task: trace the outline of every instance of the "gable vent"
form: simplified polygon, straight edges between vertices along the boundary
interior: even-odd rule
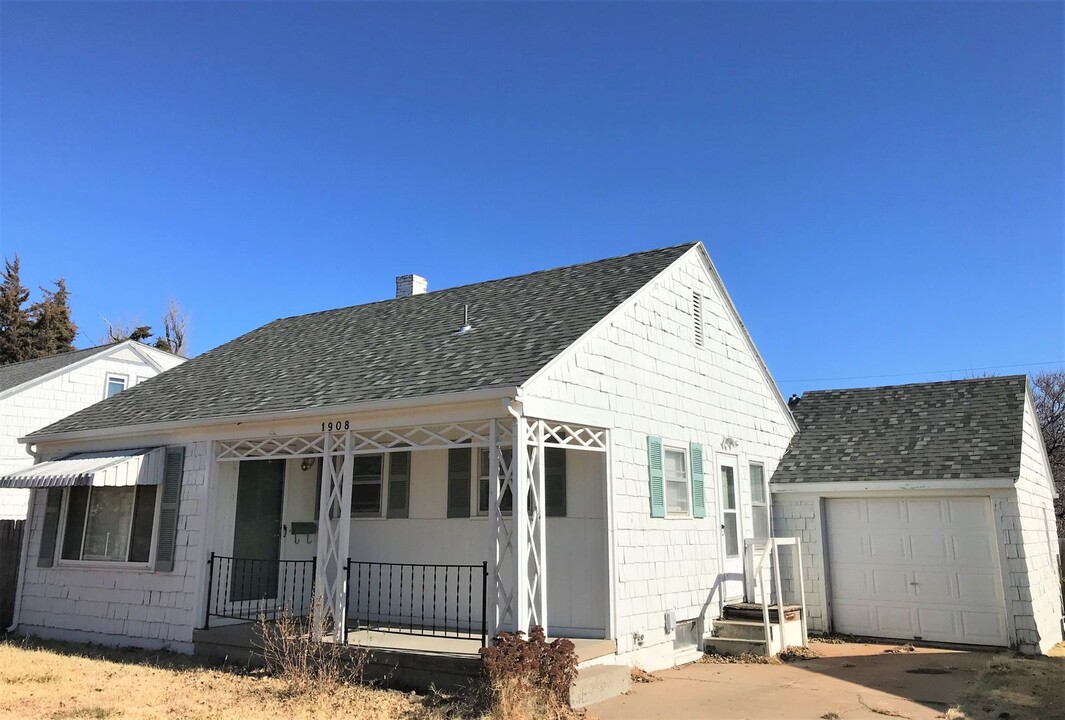
[[[695,345],[702,347],[704,344],[703,307],[703,296],[698,292],[694,292],[692,298],[692,319]]]

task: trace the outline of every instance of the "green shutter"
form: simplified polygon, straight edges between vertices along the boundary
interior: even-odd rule
[[[647,437],[649,472],[651,516],[660,518],[665,516],[664,477],[662,454],[662,441],[660,437],[654,436]]]
[[[175,564],[176,547],[183,467],[185,452],[184,447],[171,447],[166,449],[161,504],[156,548],[155,567],[156,572],[172,572]]]
[[[61,505],[63,494],[63,488],[48,488],[47,493],[45,511],[42,528],[42,533],[37,562],[37,567],[48,568],[53,567]]]
[[[453,448],[449,450],[448,463],[447,514],[447,518],[464,518],[470,516],[471,467],[472,453],[471,448]]]
[[[703,451],[701,444],[692,442],[690,446],[691,476],[692,504],[692,513],[694,518],[706,518],[704,490]]]
[[[409,496],[411,452],[396,452],[390,455],[389,464],[388,500],[387,513],[387,518],[409,518]]]
[[[546,516],[551,517],[566,517],[567,511],[566,452],[565,448],[545,448],[544,452],[545,466],[545,474]]]

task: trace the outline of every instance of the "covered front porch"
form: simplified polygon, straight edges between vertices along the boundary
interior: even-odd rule
[[[385,428],[360,428],[355,421],[338,417],[321,423],[315,433],[216,441],[211,514],[213,545],[204,582],[202,629],[197,631],[197,644],[215,645],[220,631],[236,633],[261,617],[305,616],[316,608],[327,639],[390,651],[472,656],[496,633],[542,625],[549,635],[600,641],[611,636],[607,495],[608,432],[605,428],[526,417],[511,405],[510,417]]]

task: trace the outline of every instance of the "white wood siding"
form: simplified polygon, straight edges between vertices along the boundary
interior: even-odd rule
[[[607,566],[603,457],[601,453],[567,450],[567,517],[547,517],[548,593],[548,619],[559,631],[574,637],[603,637],[606,627],[606,588]],[[359,517],[351,518],[350,557],[358,561],[427,564],[479,564],[489,557],[487,517],[447,518],[447,450],[412,451],[409,518]],[[234,521],[239,463],[235,462],[217,463],[218,488],[215,503],[215,533],[211,549],[222,556],[232,554]],[[313,519],[316,469],[301,470],[299,460],[289,460],[286,465],[283,524]],[[307,559],[314,556],[318,543],[296,545],[291,535],[282,542],[282,559]],[[480,595],[477,591],[472,614],[474,621],[480,622]],[[471,483],[471,496],[477,492],[476,482]]]
[[[615,604],[617,649],[628,661],[652,669],[674,665],[673,634],[664,630],[665,612],[675,610],[677,621],[704,616],[707,622],[719,614],[714,588],[720,578],[717,458],[726,437],[739,443],[727,453],[737,456],[744,530],[750,534],[749,462],[761,462],[771,476],[792,435],[792,426],[726,300],[698,251],[689,252],[574,351],[528,385],[525,394],[591,410],[611,421],[613,514],[616,564]],[[698,442],[705,446],[706,519],[652,518],[650,514],[646,435],[660,435],[666,444]],[[703,294],[704,345],[696,345],[691,308],[693,292]]]
[[[1023,650],[1045,652],[1062,639],[1061,622],[1062,613],[1056,530],[1053,512],[1052,484],[1043,449],[1040,432],[1031,399],[1027,398],[1025,404],[1021,466],[1014,497],[1002,503],[999,509],[1002,536],[1009,574],[1008,601],[1012,606],[1018,642]]]

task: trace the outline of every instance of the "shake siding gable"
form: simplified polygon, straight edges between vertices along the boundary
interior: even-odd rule
[[[705,616],[704,629],[717,614],[714,588],[720,572],[718,502],[715,463],[725,437],[737,441],[728,453],[738,458],[740,496],[744,529],[751,527],[747,474],[748,461],[761,461],[772,474],[793,433],[793,426],[729,302],[700,249],[688,252],[569,352],[524,386],[526,394],[606,412],[612,418],[610,491],[613,503],[615,586],[615,634],[620,652],[651,668],[673,665],[672,635],[664,631],[664,612],[675,611],[677,621]],[[712,480],[704,485],[705,518],[653,518],[651,508],[648,436],[682,446],[698,442],[704,450],[705,475]],[[703,347],[696,345],[691,310],[693,292],[701,293],[705,337]]]

